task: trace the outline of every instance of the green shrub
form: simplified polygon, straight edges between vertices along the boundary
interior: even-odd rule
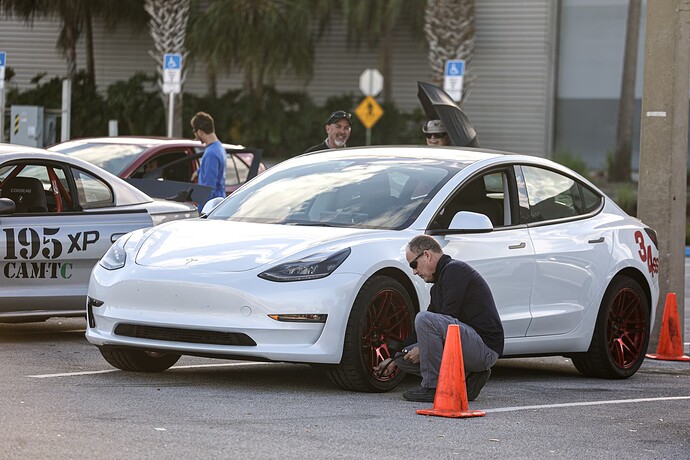
[[[94,87],[86,82],[86,74],[82,71],[77,74],[76,82],[72,90],[70,134],[72,138],[107,135],[107,127],[108,115],[104,98],[96,91]],[[18,105],[29,105],[42,106],[46,109],[60,109],[62,105],[62,78],[54,77],[44,83],[45,72],[35,76],[31,81],[35,88],[20,92],[16,88],[9,91],[7,98],[7,106]]]
[[[299,92],[280,92],[268,86],[261,98],[250,97],[239,90],[230,90],[218,97],[199,96],[183,93],[182,115],[183,137],[192,137],[188,122],[197,111],[205,111],[214,117],[217,134],[223,142],[240,144],[264,149],[264,157],[280,160],[300,154],[310,147],[326,139],[324,124],[329,114],[336,110],[347,110],[353,114],[349,146],[362,146],[366,144],[366,130],[354,112],[362,100],[362,96],[349,93],[330,97],[321,105],[316,105],[307,93]],[[119,135],[155,135],[162,136],[166,134],[167,118],[156,82],[156,75],[137,73],[127,80],[112,83],[102,95],[86,82],[85,75],[82,71],[78,76],[72,99],[71,138],[107,135],[108,120],[118,119]],[[420,128],[426,118],[420,108],[408,113],[400,111],[394,103],[382,103],[383,115],[371,129],[371,145],[426,144]],[[39,74],[32,81],[35,87],[23,92],[13,89],[8,93],[8,104],[37,105],[52,109],[61,108],[62,78],[56,77],[46,81],[46,74]]]
[[[157,89],[155,75],[138,72],[128,80],[115,82],[107,88],[107,102],[109,119],[118,119],[118,134],[123,135],[156,135],[162,133],[166,129],[165,122],[166,118],[160,96]]]
[[[626,212],[632,216],[636,216],[637,206],[637,190],[630,182],[618,185],[615,191],[615,197],[614,201]]]

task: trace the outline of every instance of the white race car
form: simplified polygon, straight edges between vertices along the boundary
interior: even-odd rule
[[[547,159],[468,148],[416,147],[374,147],[327,151],[299,156],[271,168],[217,205],[205,218],[168,223],[121,237],[93,270],[89,287],[87,339],[98,347],[109,364],[128,371],[164,371],[183,355],[309,363],[325,370],[342,388],[363,391],[386,391],[398,385],[402,375],[376,376],[373,370],[412,329],[414,315],[430,303],[429,285],[414,275],[405,258],[405,246],[413,236],[425,233],[436,237],[446,254],[468,262],[486,278],[493,292],[506,334],[504,357],[531,355],[566,355],[584,375],[623,379],[635,373],[644,359],[658,296],[658,256],[655,231],[629,216],[584,177]]]
[[[148,227],[170,220],[199,217],[195,205],[154,199],[102,169],[84,161],[61,154],[19,145],[0,144],[0,322],[42,321],[52,316],[84,316],[88,281],[92,268],[117,238],[133,230]]]

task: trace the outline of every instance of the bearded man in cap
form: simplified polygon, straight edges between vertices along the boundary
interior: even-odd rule
[[[311,147],[305,151],[305,153],[336,148],[341,148],[346,147],[346,143],[349,138],[351,131],[351,114],[342,110],[338,110],[330,114],[326,122],[325,127],[327,138],[321,143]]]

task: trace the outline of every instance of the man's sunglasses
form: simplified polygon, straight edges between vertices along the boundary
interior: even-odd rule
[[[328,119],[326,124],[328,125],[332,124],[341,119],[345,119],[351,122],[351,117],[353,116],[349,113],[341,110],[341,111],[332,112]]]
[[[447,136],[447,133],[426,133],[426,138],[429,139],[435,138],[439,139],[443,138]]]
[[[423,251],[415,257],[409,264],[410,268],[414,270],[416,270],[418,265],[418,259],[423,255],[425,251]]]

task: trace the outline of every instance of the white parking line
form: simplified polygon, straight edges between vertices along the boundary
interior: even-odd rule
[[[249,362],[247,363],[236,363],[214,364],[193,365],[179,366],[174,366],[169,369],[185,369],[194,368],[217,367],[230,367],[274,365],[280,363],[265,363]],[[119,372],[119,369],[107,369],[109,370],[91,371],[65,373],[34,375],[28,375],[29,378],[44,378],[67,377],[87,375],[101,374],[115,372]]]
[[[531,410],[555,408],[602,405],[611,404],[617,404],[664,401],[685,400],[690,400],[690,396],[679,396],[675,397],[642,398],[634,399],[617,400],[605,401],[595,401],[571,403],[551,404],[527,406],[520,406],[489,409],[481,409],[487,413],[508,412],[526,410]]]

